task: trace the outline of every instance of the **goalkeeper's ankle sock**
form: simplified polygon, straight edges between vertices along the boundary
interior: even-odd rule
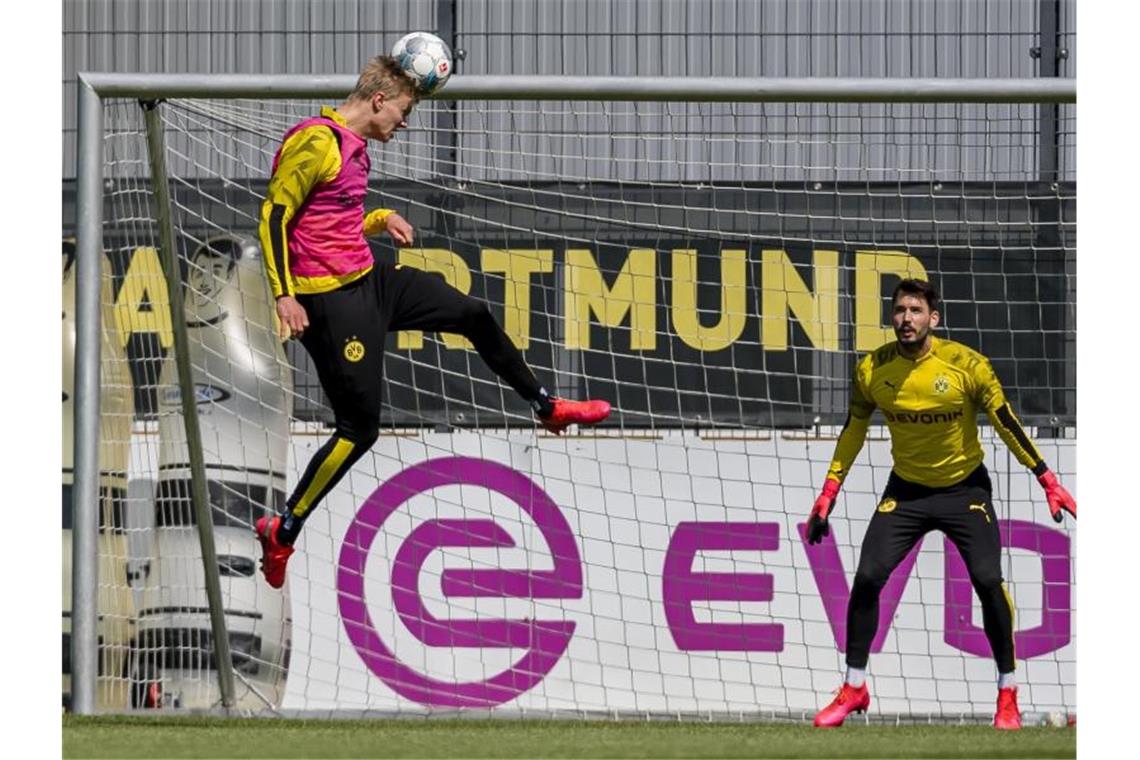
[[[866,677],[866,669],[860,669],[849,667],[848,666],[845,680],[847,684],[857,689],[862,687],[864,685]]]
[[[537,416],[541,418],[549,417],[553,414],[554,406],[553,401],[548,392],[544,387],[540,387],[539,392],[539,397],[531,402],[532,408]]]
[[[1006,688],[1016,687],[1017,683],[1015,671],[1012,671],[1008,673],[999,673],[998,686],[999,690]]]

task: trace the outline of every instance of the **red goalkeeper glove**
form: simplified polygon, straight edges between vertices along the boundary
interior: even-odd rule
[[[1057,522],[1062,522],[1064,516],[1062,510],[1067,511],[1075,520],[1076,516],[1076,504],[1074,499],[1071,495],[1060,483],[1054,473],[1047,469],[1038,477],[1038,481],[1045,490],[1048,504],[1053,519]]]
[[[816,500],[810,514],[807,526],[807,536],[809,544],[818,544],[830,531],[828,518],[833,508],[840,489],[840,483],[833,479],[827,478],[820,494]]]

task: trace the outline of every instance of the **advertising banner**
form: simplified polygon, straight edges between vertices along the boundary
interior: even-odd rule
[[[812,711],[823,704],[842,678],[847,599],[864,532],[889,473],[888,442],[870,439],[847,483],[828,538],[814,547],[804,541],[804,522],[835,441],[784,437],[750,440],[708,440],[681,434],[651,439],[425,434],[383,437],[308,521],[289,570],[294,629],[284,709],[411,711],[460,708],[682,712]],[[913,714],[984,713],[993,709],[995,672],[974,594],[957,549],[933,532],[906,558],[884,589],[869,673],[878,711]],[[1016,606],[1015,632],[1023,710],[1074,709],[1075,696],[1075,526],[1053,524],[1033,478],[990,441],[986,443],[1003,543],[1005,584]],[[1043,453],[1060,472],[1073,473],[1074,441],[1044,444]],[[295,466],[302,466],[322,439],[294,436]]]
[[[815,420],[840,425],[846,413],[846,382],[855,357],[883,343],[890,290],[901,276],[927,277],[942,291],[945,334],[989,356],[1015,408],[1027,424],[1066,425],[1075,420],[1075,229],[1042,220],[1075,217],[1075,187],[1035,188],[1024,183],[917,185],[841,183],[817,193],[794,183],[761,187],[684,187],[543,184],[535,187],[497,186],[474,197],[428,192],[422,185],[394,181],[375,184],[372,203],[398,208],[418,230],[415,249],[395,249],[383,234],[371,240],[376,259],[427,269],[489,304],[497,320],[543,377],[559,376],[562,395],[601,394],[619,408],[610,423],[629,426],[708,425],[807,427]],[[504,399],[494,378],[457,335],[435,339],[407,331],[391,338],[385,421],[400,425],[501,425],[510,414],[527,414],[526,404],[509,393]],[[103,237],[114,284],[114,327],[131,361],[136,410],[143,418],[156,412],[157,373],[173,341],[156,240],[131,229],[109,227]],[[193,282],[193,262],[256,243],[260,196],[252,195],[241,208],[209,200],[229,196],[224,187],[205,184],[198,194],[174,200],[200,210],[206,227],[188,217],[177,238],[187,281]],[[290,344],[288,360],[297,368],[295,414],[302,419],[329,420],[315,375],[302,348]],[[219,241],[219,226],[239,243]],[[73,204],[72,188],[64,186],[64,205]]]

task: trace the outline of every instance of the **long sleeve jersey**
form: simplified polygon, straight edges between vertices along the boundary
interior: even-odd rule
[[[839,438],[827,477],[842,483],[862,447],[873,411],[881,408],[890,433],[895,473],[908,481],[932,487],[945,487],[961,481],[982,463],[983,455],[976,424],[977,412],[983,411],[1018,461],[1038,475],[1046,469],[1044,461],[1013,412],[987,357],[954,341],[932,338],[931,350],[915,361],[899,355],[894,341],[861,358],[854,370],[847,422]]]
[[[278,152],[261,213],[259,231],[268,279],[274,297],[299,293],[318,293],[335,289],[364,275],[373,266],[365,237],[383,231],[392,209],[376,209],[365,215],[364,202],[369,166],[365,139],[348,130],[343,117],[333,108],[323,107],[319,117],[303,121],[288,132]]]

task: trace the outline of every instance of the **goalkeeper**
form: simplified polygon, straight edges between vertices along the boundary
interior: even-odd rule
[[[808,542],[817,543],[829,533],[828,519],[841,486],[863,444],[873,410],[882,409],[891,436],[894,467],[865,535],[847,612],[846,679],[835,699],[815,716],[815,726],[839,727],[850,712],[865,712],[871,701],[865,681],[869,650],[879,623],[879,593],[894,570],[925,532],[942,530],[960,551],[983,610],[983,626],[998,668],[998,695],[994,726],[1003,729],[1021,728],[1015,673],[1013,605],[1002,581],[999,530],[976,424],[976,412],[983,410],[1017,459],[1039,478],[1055,521],[1063,520],[1062,509],[1076,518],[1076,502],[1057,480],[1011,410],[989,361],[975,350],[931,335],[940,322],[939,295],[927,281],[902,280],[893,292],[893,327],[897,339],[862,358],[855,367],[848,418],[839,438],[825,483],[807,524]]]
[[[611,407],[606,401],[570,401],[552,397],[538,381],[484,302],[458,292],[440,277],[411,268],[376,262],[364,237],[386,232],[398,246],[412,245],[416,233],[407,221],[390,209],[364,210],[370,162],[366,144],[369,139],[387,143],[403,128],[418,98],[413,81],[390,56],[377,56],[367,63],[347,100],[336,108],[324,107],[319,116],[303,120],[286,132],[275,159],[259,223],[266,272],[276,303],[282,338],[297,337],[310,355],[335,416],[334,434],[313,456],[280,515],[258,519],[255,527],[263,550],[262,571],[272,588],[284,585],[287,562],[306,517],[378,438],[385,338],[390,331],[417,330],[456,333],[468,338],[486,363],[531,405],[541,425],[558,435],[572,423],[593,424],[606,419]]]

